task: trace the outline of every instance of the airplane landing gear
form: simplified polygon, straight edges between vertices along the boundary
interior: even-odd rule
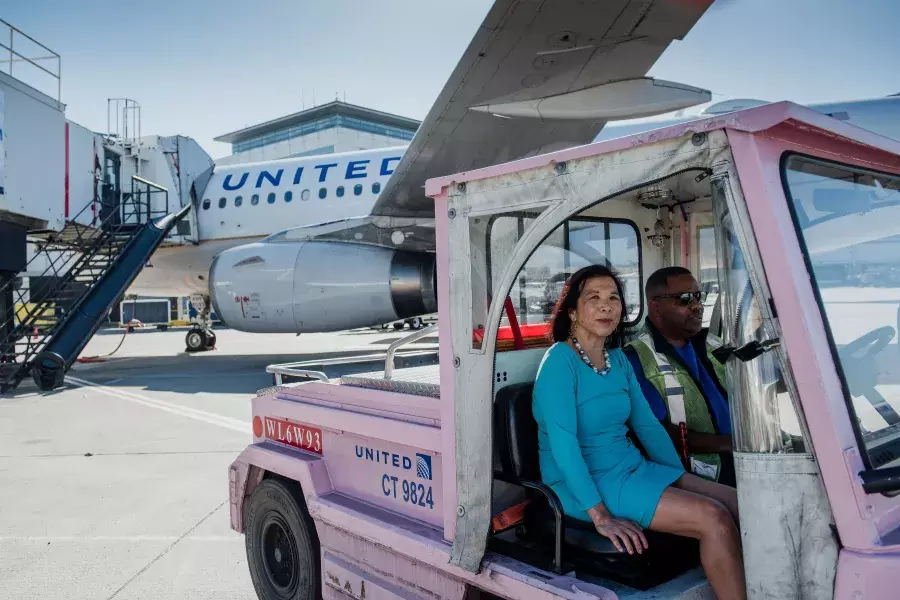
[[[198,352],[210,349],[215,347],[217,337],[212,330],[206,330],[198,328],[193,328],[186,334],[185,343],[187,352]]]
[[[211,321],[209,317],[210,311],[210,302],[208,296],[196,294],[190,297],[191,304],[197,312],[197,325],[186,334],[185,343],[187,352],[198,352],[210,349],[216,346],[216,336],[211,327]]]

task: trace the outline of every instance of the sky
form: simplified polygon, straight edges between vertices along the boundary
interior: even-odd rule
[[[142,134],[183,135],[195,138],[215,159],[230,153],[230,145],[212,141],[216,136],[339,98],[351,103],[422,120],[492,4],[489,0],[166,0],[114,3],[107,0],[0,0],[0,17],[62,55],[62,96],[68,118],[97,132],[107,131],[107,98],[128,97],[141,104]],[[714,99],[743,98],[811,103],[881,96],[900,92],[900,34],[900,4],[894,0],[717,0],[682,42],[673,42],[648,75],[712,90]]]

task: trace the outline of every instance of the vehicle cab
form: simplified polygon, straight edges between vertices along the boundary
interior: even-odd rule
[[[641,557],[619,554],[605,539],[565,517],[553,492],[540,481],[530,390],[549,340],[549,313],[566,275],[587,264],[606,263],[619,273],[624,284],[627,323],[634,332],[646,317],[645,280],[657,268],[674,265],[689,267],[708,294],[705,322],[731,352],[726,364],[743,550],[749,598],[894,598],[900,572],[900,355],[897,342],[900,295],[900,144],[790,103],[780,103],[432,180],[425,192],[435,200],[440,361],[394,370],[391,356],[383,369],[351,369],[338,377],[293,365],[270,370],[317,379],[263,390],[253,401],[253,442],[230,467],[231,527],[245,534],[251,576],[260,598],[629,598],[712,598],[692,541],[663,535],[650,537],[650,551]]]

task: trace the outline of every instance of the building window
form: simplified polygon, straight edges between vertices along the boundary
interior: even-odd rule
[[[236,196],[234,200],[234,206],[236,207],[240,207],[242,204],[242,196]]]
[[[327,196],[327,188],[323,187],[319,189],[318,195],[320,199],[325,199]]]
[[[259,202],[259,195],[254,193],[251,197],[251,205],[256,206]]]
[[[362,184],[358,184],[354,186],[354,195],[359,197],[362,193]]]
[[[343,197],[344,193],[344,186],[338,186],[336,189],[336,196],[340,198],[341,197]]]
[[[225,197],[221,197],[219,200],[218,205],[220,209],[221,209],[225,207],[227,203],[227,199]]]
[[[292,191],[286,191],[284,195],[284,201],[287,203],[291,202],[293,196]]]
[[[310,190],[308,189],[303,189],[301,193],[301,200],[306,201],[309,199],[310,195]]]
[[[202,204],[202,208],[207,211],[210,207],[211,203],[209,199],[204,199]]]
[[[378,182],[376,182],[372,184],[372,194],[376,194],[380,193],[381,188],[381,184]]]
[[[267,198],[267,202],[270,204],[274,204],[276,201],[276,193],[272,192],[268,194]]]

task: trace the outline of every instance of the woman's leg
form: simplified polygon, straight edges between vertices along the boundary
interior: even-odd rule
[[[698,539],[700,543],[700,560],[710,583],[719,600],[746,600],[746,588],[740,544],[739,534],[731,514],[727,508],[717,500],[670,486],[663,492],[649,529]]]
[[[738,515],[739,517],[737,494],[735,489],[712,481],[707,480],[689,473],[684,473],[673,485],[678,488],[714,499],[723,504],[729,510],[735,522],[739,524]]]

